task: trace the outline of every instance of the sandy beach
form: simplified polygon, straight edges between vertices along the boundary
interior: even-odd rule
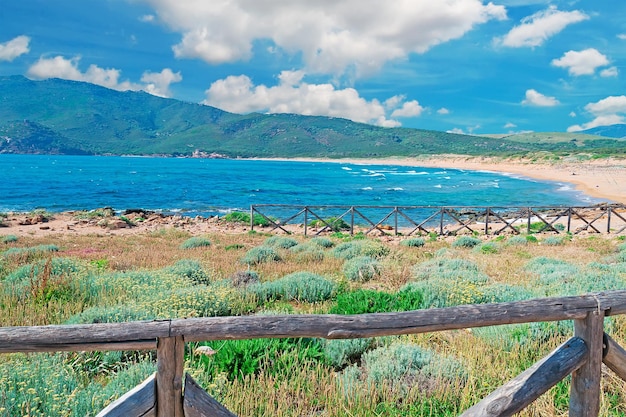
[[[321,158],[299,158],[291,160],[361,164],[368,165],[382,164],[470,170],[478,170],[514,174],[536,179],[569,183],[573,184],[576,188],[588,195],[614,203],[626,203],[626,159],[607,158],[603,159],[578,161],[574,160],[544,161],[540,162],[517,158],[508,159],[488,157],[478,157],[458,155],[438,155],[428,157],[416,158],[327,159]]]

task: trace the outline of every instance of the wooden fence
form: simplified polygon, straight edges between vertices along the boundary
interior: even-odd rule
[[[626,291],[613,291],[570,297],[547,298],[505,303],[466,305],[406,312],[351,315],[287,315],[197,318],[83,325],[61,325],[0,328],[0,353],[27,352],[116,350],[157,350],[157,373],[103,410],[97,417],[128,416],[185,417],[206,416],[235,416],[212,398],[187,375],[183,385],[184,342],[264,338],[313,337],[335,339],[344,339],[420,333],[508,324],[566,320],[574,320],[574,335],[550,354],[467,410],[461,416],[509,416],[520,411],[569,374],[572,374],[569,415],[574,417],[595,417],[599,414],[601,392],[600,383],[603,362],[620,377],[626,381],[626,351],[603,331],[604,317],[626,314]]]
[[[330,231],[345,230],[353,235],[358,227],[366,234],[375,231],[405,235],[420,234],[454,235],[465,233],[493,234],[529,232],[544,233],[568,233],[577,234],[582,232],[619,234],[626,231],[626,206],[622,204],[604,204],[586,207],[495,207],[473,206],[453,207],[415,206],[304,206],[269,204],[250,206],[251,227],[254,231],[256,217],[261,216],[270,226],[270,231],[280,230],[288,234],[301,229],[287,226],[299,225],[306,236],[311,231],[316,235]]]

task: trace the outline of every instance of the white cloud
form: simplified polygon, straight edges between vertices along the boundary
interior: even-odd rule
[[[78,68],[80,57],[76,57],[69,59],[59,56],[52,58],[46,58],[42,57],[28,69],[27,75],[32,78],[37,79],[58,78],[70,80],[87,82],[122,91],[129,90],[143,90],[151,94],[164,97],[169,97],[169,84],[183,80],[179,72],[174,74],[168,67],[159,73],[144,72],[141,79],[144,84],[133,83],[127,80],[120,81],[121,70],[113,68],[105,69],[92,64],[88,67],[87,71],[83,72]]]
[[[452,128],[454,129],[447,130],[446,133],[461,134],[466,134],[462,129],[458,128]]]
[[[623,96],[610,96],[593,103],[589,103],[585,106],[585,110],[595,116],[592,121],[581,125],[576,125],[570,126],[567,130],[571,132],[589,129],[595,127],[626,123],[626,96],[622,95]]]
[[[445,115],[450,114],[450,112],[447,108],[443,107],[439,109],[438,108],[437,113],[441,115]]]
[[[509,129],[516,128],[517,126],[516,124],[509,122],[507,122],[504,126],[505,129]]]
[[[567,12],[557,10],[556,6],[550,6],[547,10],[541,11],[527,17],[522,20],[520,25],[516,26],[503,37],[495,39],[496,43],[511,47],[534,47],[542,45],[547,39],[559,33],[569,25],[589,19],[589,16],[582,12],[578,11]]]
[[[415,117],[420,116],[424,108],[420,105],[418,101],[412,100],[413,101],[406,102],[402,104],[402,107],[397,109],[392,112],[391,117]]]
[[[600,76],[603,77],[617,77],[619,73],[618,68],[614,66],[609,68],[604,69],[600,72]]]
[[[569,113],[569,116],[572,117],[572,118],[577,116],[577,114],[573,111]]]
[[[626,33],[622,34],[618,34],[617,37],[622,40],[626,40]]]
[[[466,135],[472,135],[474,131],[482,127],[478,124],[474,126],[468,126],[466,131],[460,128],[454,128],[445,132],[449,133],[459,134]]]
[[[493,19],[506,19],[506,7],[489,3],[484,5],[482,0],[439,0],[434,8],[431,0],[394,1],[374,0],[312,1],[306,0],[213,0],[209,1],[143,0],[154,8],[158,18],[172,30],[181,33],[182,39],[173,49],[176,56],[182,58],[202,59],[212,65],[249,59],[253,53],[252,46],[255,40],[271,40],[280,50],[293,55],[301,54],[308,72],[341,75],[349,71],[358,76],[366,75],[378,70],[386,61],[404,58],[411,53],[423,53],[436,45],[460,38],[476,26]]]
[[[598,67],[605,66],[609,64],[608,58],[597,50],[593,48],[589,48],[581,51],[568,51],[560,59],[554,59],[551,63],[551,65],[562,68],[567,68],[570,75],[578,76],[583,75],[593,75]]]
[[[19,56],[27,53],[30,51],[29,44],[31,39],[27,36],[22,35],[4,43],[0,43],[0,61],[12,61]]]
[[[533,89],[526,90],[525,99],[521,103],[525,105],[544,107],[549,107],[556,106],[560,102],[554,97],[546,96],[540,93]]]
[[[142,22],[149,23],[154,21],[155,20],[155,16],[151,14],[147,14],[142,16],[138,19]]]
[[[401,124],[392,117],[417,117],[424,108],[416,101],[404,101],[404,96],[395,96],[383,103],[375,99],[369,101],[360,96],[356,89],[350,88],[338,89],[331,84],[310,84],[303,81],[304,71],[283,71],[278,78],[278,84],[274,86],[256,85],[247,75],[232,76],[213,82],[206,92],[206,98],[202,103],[236,113],[262,112],[275,113],[292,113],[306,115],[315,115],[346,118],[354,121],[388,127],[397,127]]]

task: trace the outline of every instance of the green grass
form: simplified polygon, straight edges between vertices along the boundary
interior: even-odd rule
[[[211,241],[207,238],[203,237],[192,237],[188,239],[181,243],[180,248],[183,249],[190,249],[203,247],[207,247],[211,245]]]

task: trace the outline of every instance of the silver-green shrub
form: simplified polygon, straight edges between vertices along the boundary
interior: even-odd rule
[[[381,274],[381,268],[380,263],[375,259],[368,256],[359,256],[357,257],[346,260],[343,266],[343,272],[348,280],[358,282],[366,282]]]
[[[251,265],[255,265],[263,263],[280,261],[281,258],[274,248],[266,246],[258,246],[248,250],[242,259],[241,258],[241,263]]]
[[[250,285],[249,290],[256,294],[260,302],[275,300],[281,300],[307,302],[313,303],[330,299],[336,289],[336,284],[322,276],[311,272],[302,271],[287,275],[280,279],[273,281]]]
[[[292,238],[280,236],[273,236],[268,238],[264,241],[264,245],[266,246],[283,249],[288,249],[297,245],[298,245],[298,241]]]

